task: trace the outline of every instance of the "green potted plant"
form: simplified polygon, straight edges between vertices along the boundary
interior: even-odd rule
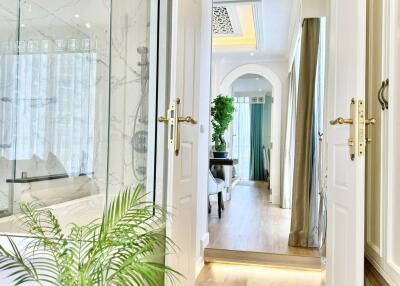
[[[21,248],[8,236],[10,247],[0,246],[0,270],[8,271],[14,285],[31,284],[36,285],[91,286],[132,285],[136,286],[149,285],[153,286],[164,285],[164,275],[173,281],[181,275],[163,264],[164,257],[173,249],[173,243],[165,234],[164,229],[167,215],[164,209],[150,202],[145,202],[145,195],[139,186],[134,190],[127,188],[119,193],[104,212],[102,218],[84,226],[72,225],[68,233],[63,231],[58,220],[51,210],[39,208],[36,204],[26,203],[21,205],[21,224],[23,228],[30,236],[25,246]]]
[[[212,137],[212,141],[214,144],[214,149],[213,153],[215,158],[226,158],[228,153],[226,151],[226,142],[223,136],[225,132],[228,128],[233,119],[233,115],[235,110],[232,97],[219,95],[212,101],[211,114],[212,120],[211,122],[213,130]]]

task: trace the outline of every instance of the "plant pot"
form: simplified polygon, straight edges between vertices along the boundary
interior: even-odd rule
[[[213,151],[214,158],[227,158],[228,154],[228,152],[226,151]]]

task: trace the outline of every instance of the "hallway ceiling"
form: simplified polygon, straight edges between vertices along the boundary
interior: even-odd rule
[[[253,94],[257,93],[270,94],[272,91],[272,85],[268,80],[263,77],[259,75],[253,74],[246,74],[235,80],[233,84],[232,85],[232,89],[234,93]]]
[[[265,59],[282,59],[287,58],[289,47],[289,30],[294,0],[265,0],[253,1],[243,0],[239,1],[231,0],[214,0],[213,20],[213,44],[215,56],[231,56],[241,54],[262,56]]]

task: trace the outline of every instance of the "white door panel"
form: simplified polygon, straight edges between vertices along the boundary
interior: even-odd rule
[[[195,123],[185,122],[175,122],[175,126],[169,130],[174,139],[170,141],[168,161],[168,194],[167,203],[173,212],[171,222],[167,228],[167,233],[178,247],[177,255],[171,256],[167,259],[167,264],[185,276],[181,284],[190,286],[195,285],[196,217],[197,161],[197,149],[198,127]],[[198,64],[198,46],[200,46],[200,32],[201,2],[194,0],[174,0],[172,8],[172,31],[171,54],[171,79],[170,100],[175,106],[175,115],[184,118],[190,116],[197,119],[198,111],[198,90],[199,74],[196,68]]]
[[[358,102],[365,99],[365,56],[366,36],[365,32],[366,14],[365,0],[330,0],[329,35],[328,84],[328,119],[334,119],[340,117],[353,120],[353,124],[339,124],[328,128],[328,207],[326,284],[332,286],[363,286],[364,264],[364,167],[365,163],[364,152],[359,154],[360,147],[359,143],[365,144],[364,134],[358,132],[363,123],[358,122]],[[351,159],[349,141],[352,137],[355,151],[353,160]],[[354,97],[354,108],[349,107]]]

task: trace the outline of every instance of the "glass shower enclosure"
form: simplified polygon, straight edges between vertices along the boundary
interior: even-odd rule
[[[93,0],[77,1],[55,0],[0,0],[0,233],[19,233],[13,221],[21,202],[37,202],[44,207],[52,208],[63,224],[73,223],[82,224],[99,217],[106,204],[118,191],[127,186],[143,185],[151,200],[155,198],[154,191],[156,132],[158,41],[158,0]]]

